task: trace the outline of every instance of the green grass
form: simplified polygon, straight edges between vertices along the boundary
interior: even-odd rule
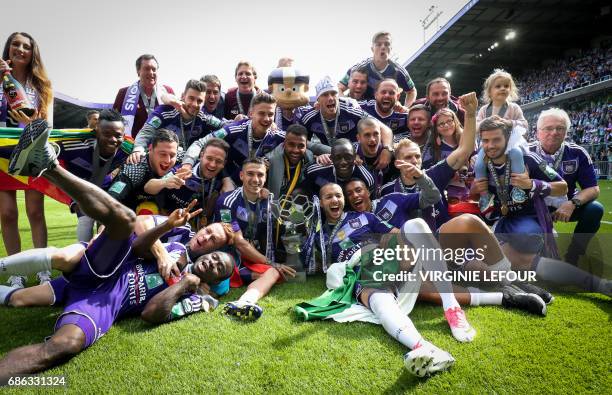
[[[291,306],[320,294],[324,287],[324,278],[318,277],[301,284],[293,283],[277,287],[260,303],[266,312],[258,322],[245,324],[228,319],[218,311],[208,314],[198,314],[174,323],[152,327],[135,318],[121,321],[93,346],[70,361],[45,373],[50,375],[63,374],[68,376],[68,391],[74,393],[124,393],[129,392],[172,393],[400,393],[407,392],[430,393],[610,393],[612,389],[611,361],[612,305],[609,298],[592,294],[558,294],[544,318],[494,307],[466,308],[468,318],[479,333],[472,344],[460,344],[453,339],[439,307],[420,303],[410,315],[422,334],[438,346],[451,352],[457,361],[452,370],[425,380],[412,377],[403,367],[401,356],[406,350],[384,332],[382,327],[365,323],[297,322],[291,311]],[[39,342],[51,333],[59,308],[8,309],[0,307],[0,357],[17,346]],[[46,208],[51,245],[62,246],[72,243],[75,220],[62,205],[48,200]],[[612,209],[612,183],[602,181],[601,203]],[[26,218],[22,214],[20,224],[24,249],[31,247]],[[234,300],[243,290],[234,290],[223,300]],[[604,224],[601,231],[611,233],[612,227]],[[607,211],[603,220],[612,221],[612,213]],[[565,224],[558,231],[571,231]],[[0,254],[5,255],[4,246],[0,244]]]

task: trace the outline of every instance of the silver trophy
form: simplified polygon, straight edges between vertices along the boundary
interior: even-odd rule
[[[296,277],[289,280],[294,281],[302,282],[306,280],[306,274],[300,258],[301,246],[305,239],[314,213],[312,202],[304,195],[283,196],[278,201],[274,201],[271,206],[273,215],[275,220],[274,222],[277,232],[281,231],[280,226],[284,229],[280,237],[286,252],[286,265],[292,267],[296,272]]]

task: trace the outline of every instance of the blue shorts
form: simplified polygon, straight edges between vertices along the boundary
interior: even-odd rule
[[[514,217],[502,217],[494,226],[494,234],[501,243],[508,243],[517,251],[521,253],[538,253],[544,248],[544,232],[535,216],[518,216]]]

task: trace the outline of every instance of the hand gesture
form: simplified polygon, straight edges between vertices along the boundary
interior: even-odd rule
[[[475,115],[477,110],[478,102],[477,97],[475,92],[471,92],[471,93],[466,94],[459,97],[459,103],[462,108],[466,111],[466,114],[473,115]]]
[[[471,191],[474,194],[480,194],[488,191],[488,179],[486,178],[478,178],[480,179],[475,179],[472,184]]]
[[[180,271],[177,265],[177,260],[172,258],[170,254],[163,248],[164,253],[162,253],[162,256],[158,257],[157,261],[158,271],[162,277],[166,280],[171,276],[180,277]]]
[[[167,223],[173,228],[179,227],[184,225],[192,218],[198,215],[202,212],[201,208],[194,211],[190,212],[195,206],[197,203],[197,199],[193,199],[190,203],[185,209],[177,209],[173,211],[167,219]]]
[[[191,293],[195,293],[197,290],[200,283],[200,278],[193,274],[187,272],[181,280],[181,283],[186,284],[186,291]]]
[[[164,188],[169,189],[180,189],[184,184],[185,186],[185,181],[180,177],[175,174],[173,174],[163,178],[164,186]]]
[[[11,60],[8,60],[6,61],[2,59],[0,59],[0,74],[2,74],[7,71],[12,71],[12,69],[10,66]]]
[[[138,151],[133,151],[128,157],[126,161],[127,164],[135,164],[139,163],[144,153],[143,151],[137,150]]]
[[[408,162],[401,160],[396,160],[395,163],[395,167],[408,177],[419,178],[423,176],[424,172],[416,166]]]
[[[175,173],[175,175],[183,180],[186,180],[192,176],[192,165],[188,164],[183,164],[179,170]]]
[[[316,163],[322,166],[326,166],[332,164],[331,157],[331,155],[329,154],[323,154],[316,157]]]

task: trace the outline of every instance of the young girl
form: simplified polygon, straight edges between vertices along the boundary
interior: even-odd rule
[[[528,130],[528,122],[524,117],[520,106],[515,103],[519,98],[517,88],[511,74],[502,69],[496,69],[484,82],[482,99],[485,104],[479,111],[477,115],[477,128],[484,119],[494,115],[512,121],[513,129],[507,143],[506,152],[510,159],[511,173],[525,173],[525,167],[521,147],[528,145],[523,136]],[[475,179],[487,178],[487,164],[485,160],[485,153],[480,148],[475,165]],[[524,202],[528,197],[522,189],[513,187],[510,194],[512,201],[518,203]],[[489,192],[484,192],[481,196],[479,204],[481,211],[486,210],[492,202]]]
[[[431,145],[433,149],[434,164],[446,158],[458,147],[462,137],[463,130],[460,122],[455,113],[448,108],[442,108],[432,118],[432,140]],[[469,195],[469,188],[466,186],[464,177],[461,174],[462,170],[456,172],[455,177],[450,182],[446,190],[446,197],[451,203],[453,202],[466,200]],[[467,173],[467,166],[465,170]],[[439,192],[444,193],[444,191]]]

